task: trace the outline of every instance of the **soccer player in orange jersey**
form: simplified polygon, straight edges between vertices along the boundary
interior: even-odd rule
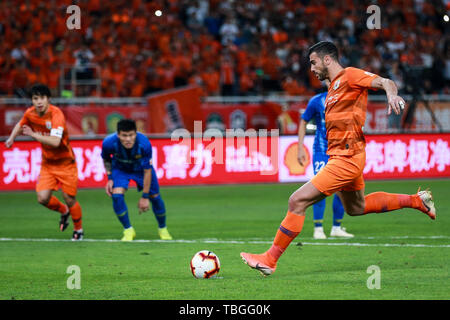
[[[49,103],[50,91],[48,87],[41,84],[36,84],[31,90],[32,107],[28,108],[19,123],[15,126],[5,144],[8,149],[12,146],[16,137],[21,134],[31,137],[42,144],[42,161],[40,173],[36,186],[37,198],[38,202],[50,209],[59,212],[61,215],[59,227],[62,232],[67,228],[69,213],[72,218],[74,229],[72,241],[83,240],[82,217],[82,211],[80,206],[76,199],[78,176],[77,168],[73,151],[69,143],[69,138],[64,115],[60,109]],[[61,203],[52,193],[60,188],[61,187],[64,200],[66,204]]]
[[[327,132],[329,161],[312,179],[297,190],[290,196],[288,204],[288,211],[277,232],[271,248],[262,254],[253,254],[242,252],[241,256],[245,263],[267,276],[275,272],[277,261],[294,238],[301,232],[305,217],[305,212],[308,207],[330,195],[337,192],[348,215],[355,216],[391,211],[403,208],[413,208],[421,211],[433,219],[437,218],[431,191],[421,191],[413,195],[376,192],[364,196],[364,186],[363,171],[365,163],[365,140],[362,128],[365,122],[368,92],[368,88],[385,90],[388,102],[388,115],[393,111],[398,115],[406,104],[398,94],[396,85],[393,81],[354,67],[343,68],[338,62],[338,51],[334,43],[322,41],[309,48],[309,55],[311,70],[321,81],[329,79],[330,83],[325,104],[325,120]]]

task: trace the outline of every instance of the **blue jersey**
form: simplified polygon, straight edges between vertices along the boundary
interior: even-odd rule
[[[317,126],[315,136],[313,147],[313,153],[326,154],[328,144],[326,135],[325,116],[325,100],[328,92],[324,92],[316,95],[311,98],[304,113],[302,114],[301,118],[307,122],[314,118]]]
[[[118,169],[125,172],[143,172],[144,169],[151,169],[152,149],[151,143],[148,138],[141,133],[137,132],[136,141],[133,147],[129,149],[124,148],[120,142],[117,133],[111,134],[104,139],[102,146],[102,158],[112,162],[112,169]]]

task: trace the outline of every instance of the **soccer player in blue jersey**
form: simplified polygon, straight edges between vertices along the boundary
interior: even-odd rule
[[[152,165],[152,147],[148,138],[137,130],[135,121],[128,119],[123,119],[118,122],[117,127],[117,133],[112,134],[105,138],[102,145],[102,156],[106,172],[108,176],[108,181],[105,188],[108,195],[112,198],[114,211],[124,228],[122,241],[131,241],[135,238],[136,233],[130,222],[127,206],[124,197],[125,192],[127,191],[130,180],[134,180],[137,185],[138,191],[144,190],[138,204],[139,213],[148,211],[151,203],[154,214],[158,223],[158,231],[159,235],[162,240],[171,240],[172,238],[167,229],[166,224],[165,205],[160,195],[159,186],[155,171]]]
[[[325,100],[328,92],[323,92],[312,97],[308,103],[306,110],[301,117],[298,134],[298,160],[301,165],[305,165],[306,161],[306,156],[303,144],[304,138],[306,131],[306,124],[314,118],[316,125],[316,130],[313,148],[313,166],[314,174],[317,174],[325,165],[328,161],[329,157],[326,153],[328,145],[326,136],[325,117]],[[331,230],[330,236],[335,237],[345,237],[350,238],[355,235],[346,232],[344,228],[340,227],[345,212],[343,206],[339,197],[335,193],[333,201],[333,226]],[[313,205],[314,232],[313,237],[316,239],[327,239],[323,229],[323,220],[326,203],[326,198]]]

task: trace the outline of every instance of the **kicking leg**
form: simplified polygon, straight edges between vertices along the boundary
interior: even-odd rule
[[[364,196],[364,190],[357,191],[340,191],[338,193],[342,201],[346,212],[352,216],[363,215],[371,213],[379,213],[397,210],[404,208],[413,208],[421,211],[428,215],[433,221],[436,217],[436,213],[432,196],[430,191],[420,191],[416,194],[412,195],[402,194],[397,194],[382,192],[375,192]]]
[[[313,204],[327,197],[319,191],[311,182],[308,182],[292,194],[289,199],[287,215],[282,222],[277,232],[271,248],[263,254],[253,254],[242,252],[241,257],[250,267],[259,271],[266,276],[275,272],[277,261],[289,245],[302,230],[305,216],[306,209]]]

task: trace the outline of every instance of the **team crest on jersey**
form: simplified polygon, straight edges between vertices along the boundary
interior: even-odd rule
[[[326,103],[326,105],[324,106],[328,107],[335,104],[339,99],[340,94],[333,94],[335,95],[331,95],[327,96]]]
[[[139,159],[143,156],[139,154],[138,154],[136,156],[135,154],[135,159]]]
[[[339,87],[340,83],[340,79],[338,79],[335,83],[333,87],[334,90],[337,90]]]
[[[46,121],[46,128],[50,130],[52,127],[51,121]]]

